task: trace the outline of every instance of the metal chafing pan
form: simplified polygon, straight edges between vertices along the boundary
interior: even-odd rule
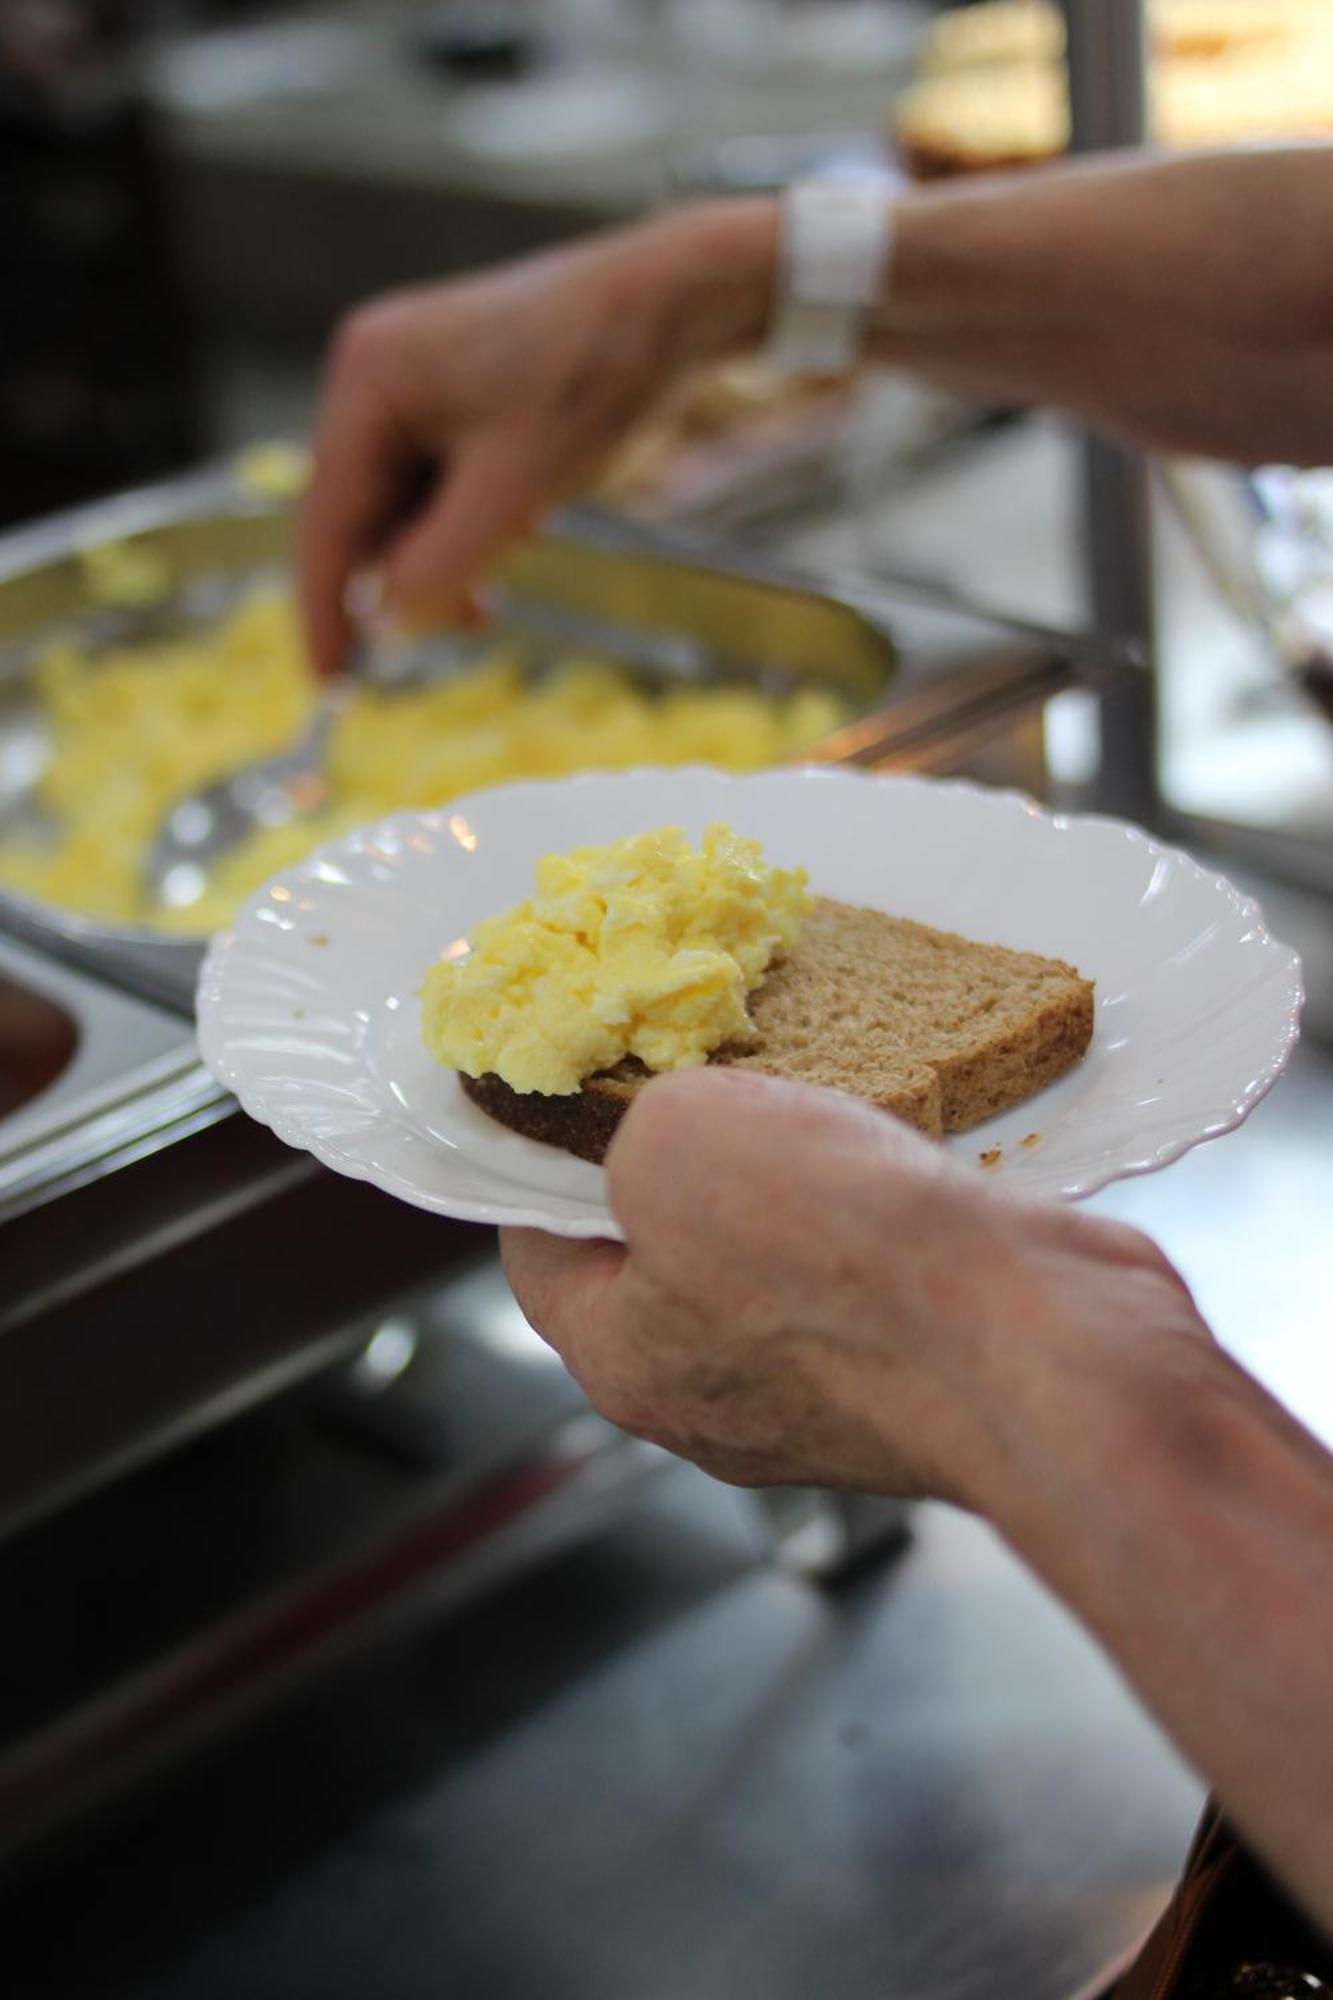
[[[1082,642],[976,612],[927,582],[841,576],[825,581],[690,537],[584,513],[564,517],[556,533],[522,551],[508,566],[505,585],[519,625],[569,646],[598,646],[654,680],[733,678],[834,684],[852,697],[855,719],[805,754],[814,759],[895,768],[966,771],[1039,790],[1043,779],[1040,715],[1046,698],[1102,669]],[[59,965],[83,977],[54,999],[74,1005],[82,1054],[75,1072],[95,1093],[68,1103],[68,1085],[41,1094],[19,1121],[0,1116],[0,1228],[56,1193],[229,1114],[230,1103],[198,1067],[188,1026],[201,945],[195,941],[112,927],[0,890],[0,932],[30,949],[29,969],[48,967],[48,993]],[[88,601],[80,550],[113,539],[145,542],[164,554],[176,594],[170,607],[146,615],[159,624],[215,616],[241,580],[285,568],[290,524],[286,513],[252,501],[226,473],[206,472],[90,508],[0,539],[0,827],[31,798],[47,748],[31,670],[43,642],[57,631],[117,637],[116,618]],[[126,1011],[130,1002],[150,1009],[140,1020]]]
[[[504,576],[515,638],[544,652],[595,648],[652,682],[739,680],[786,687],[809,682],[832,686],[851,698],[856,719],[805,754],[812,759],[911,768],[957,766],[966,743],[1014,739],[1010,724],[1070,679],[1074,657],[1063,639],[987,619],[922,586],[842,579],[832,585],[748,555],[730,562],[705,542],[583,513],[565,517],[554,532],[513,557]],[[0,833],[28,810],[49,748],[33,687],[33,663],[53,633],[71,633],[96,645],[214,617],[250,579],[282,573],[288,558],[290,516],[247,497],[227,474],[204,473],[78,512],[0,540]],[[111,926],[0,888],[0,926],[50,954],[188,1014],[202,946],[144,928]],[[172,581],[172,601],[140,613],[109,612],[89,600],[79,552],[112,539],[160,551]],[[1011,760],[999,775],[1039,783],[1030,742],[1019,766]]]
[[[52,636],[70,634],[91,647],[162,635],[213,618],[255,581],[281,575],[287,564],[290,520],[285,511],[247,505],[228,482],[196,479],[92,509],[11,540],[0,552],[0,830],[30,814],[49,746],[33,683],[33,665]],[[882,705],[895,668],[893,643],[854,611],[808,590],[601,542],[585,527],[574,526],[521,553],[504,580],[513,623],[502,618],[486,641],[511,639],[546,659],[563,652],[595,650],[615,658],[648,683],[743,681],[785,688],[816,681],[841,689],[861,715]],[[198,941],[165,937],[148,927],[110,925],[0,888],[0,921],[33,942],[169,1004],[188,1008],[200,953]],[[80,551],[111,539],[160,554],[171,585],[170,599],[140,611],[110,611],[89,600]],[[839,754],[832,744],[816,746],[815,754]]]

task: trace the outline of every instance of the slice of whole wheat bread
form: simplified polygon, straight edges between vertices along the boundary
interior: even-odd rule
[[[773,965],[749,1002],[756,1037],[745,1048],[722,1048],[709,1060],[835,1088],[860,1097],[933,1137],[971,1127],[1030,1096],[1072,1068],[1087,1051],[1093,1027],[1093,986],[1067,963],[967,939],[878,912],[818,897],[790,954]],[[588,1079],[577,1094],[516,1093],[497,1076],[459,1077],[465,1093],[493,1118],[525,1135],[601,1162],[622,1116],[650,1073],[632,1060]]]

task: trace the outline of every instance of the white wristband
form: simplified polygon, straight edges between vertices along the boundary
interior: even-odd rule
[[[788,373],[842,373],[858,359],[863,314],[882,295],[892,252],[894,210],[889,184],[881,181],[827,180],[797,183],[784,191],[778,294],[766,357],[772,365]]]

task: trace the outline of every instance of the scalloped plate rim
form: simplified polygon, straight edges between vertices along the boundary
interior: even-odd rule
[[[234,922],[209,940],[197,980],[197,1010],[201,1055],[213,1075],[236,1096],[242,1108],[288,1145],[308,1152],[331,1170],[375,1186],[429,1212],[468,1222],[544,1229],[581,1239],[620,1235],[610,1213],[554,1217],[542,1190],[533,1204],[434,1192],[389,1166],[355,1157],[293,1121],[286,1108],[272,1104],[269,1086],[232,1062],[215,1030],[240,923],[277,887],[305,881],[339,855],[364,855],[373,843],[465,815],[475,804],[504,798],[517,805],[534,795],[663,780],[774,787],[816,784],[892,787],[895,791],[958,797],[987,812],[1018,813],[1059,833],[1103,828],[1156,864],[1166,862],[1223,899],[1233,916],[1258,935],[1258,943],[1286,973],[1281,1034],[1268,1058],[1241,1089],[1195,1129],[1165,1138],[1140,1157],[1112,1161],[1103,1157],[1080,1172],[1069,1167],[1058,1190],[1045,1190],[1040,1199],[1084,1200],[1117,1180],[1146,1176],[1241,1126],[1285,1072],[1297,1040],[1304,995],[1297,954],[1269,931],[1259,901],[1185,850],[1111,814],[1050,811],[1018,789],[988,786],[971,779],[862,771],[838,766],[805,765],[737,774],[694,762],[683,766],[638,765],[619,772],[589,771],[563,777],[520,779],[459,795],[434,808],[400,810],[323,843],[253,892]]]

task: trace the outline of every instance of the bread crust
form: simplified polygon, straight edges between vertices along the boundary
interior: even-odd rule
[[[774,967],[751,1004],[760,1038],[758,1047],[721,1049],[709,1059],[714,1065],[735,1065],[842,1089],[933,1138],[971,1128],[1035,1094],[1074,1067],[1086,1052],[1093,1033],[1094,990],[1072,966],[1034,954],[988,947],[922,926],[820,898],[794,954]],[[991,1029],[983,1010],[958,1049],[942,1031],[933,1048],[894,1043],[873,1082],[864,1044],[858,1044],[857,1075],[830,1062],[812,1063],[809,1046],[819,1035],[783,1038],[782,1023],[820,1011],[809,990],[829,973],[857,963],[857,983],[870,986],[884,970],[857,958],[869,939],[904,956],[924,945],[952,962],[959,958],[993,967],[993,978],[1025,996],[1035,983],[1031,1006]],[[632,1058],[567,1095],[516,1092],[497,1075],[459,1076],[464,1092],[485,1114],[506,1127],[594,1163],[602,1163],[621,1120],[651,1072]],[[894,996],[885,996],[885,1016],[890,1017]],[[828,1002],[821,1013],[828,1035]]]
[[[475,1078],[460,1072],[460,1083],[465,1095],[492,1119],[530,1138],[557,1147],[600,1165],[638,1085],[621,1083],[609,1077],[591,1077],[578,1093],[555,1095],[517,1092],[493,1073]]]
[[[555,1095],[516,1092],[498,1076],[489,1073],[478,1078],[459,1073],[464,1094],[492,1119],[525,1136],[558,1147],[595,1164],[602,1164],[618,1126],[638,1091],[652,1078],[645,1072],[631,1077],[609,1075],[590,1078],[578,1093]],[[941,1095],[935,1074],[924,1070],[890,1098],[863,1099],[931,1138],[942,1137]],[[710,1057],[711,1065],[730,1066],[727,1051]]]

